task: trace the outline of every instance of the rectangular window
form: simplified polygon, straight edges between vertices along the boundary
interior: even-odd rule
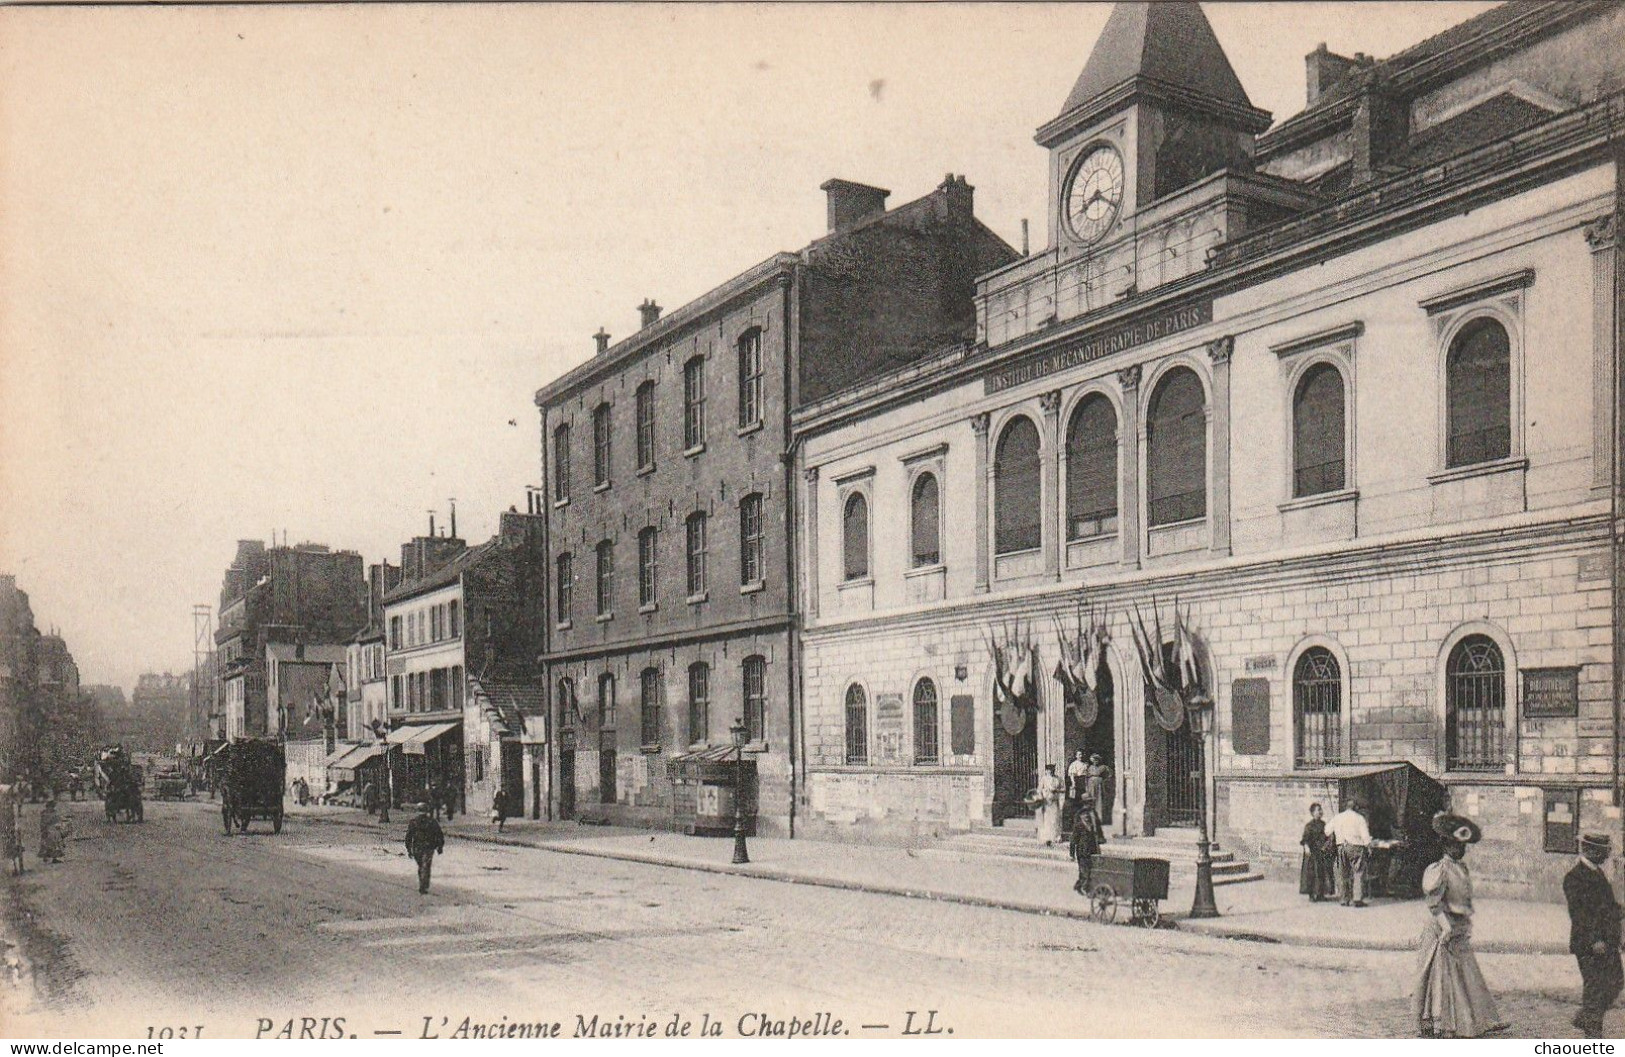
[[[450,668],[450,687],[451,707],[459,711],[463,709],[465,701],[465,693],[463,679],[463,667],[459,665]]]
[[[396,675],[391,678],[390,704],[392,709],[398,711],[404,710],[406,705],[403,694],[402,676]]]
[[[640,386],[636,394],[636,426],[638,466],[640,470],[653,467],[655,461],[654,404],[654,382],[648,381]]]
[[[601,404],[595,409],[593,418],[594,440],[594,486],[606,486],[610,483],[611,465],[612,427],[610,404]]]
[[[746,737],[748,742],[759,742],[765,739],[765,659],[759,656],[745,658],[743,665],[743,686],[744,722],[747,730]]]
[[[390,634],[390,648],[396,650],[402,649],[402,620],[400,616],[393,616],[389,618]]]
[[[738,404],[738,424],[741,429],[761,423],[762,372],[761,351],[761,330],[752,330],[740,339],[738,350],[739,399]]]
[[[640,682],[641,700],[641,743],[646,746],[655,746],[661,742],[660,719],[662,689],[659,669],[650,668],[643,671]]]
[[[703,663],[697,663],[689,667],[689,740],[691,744],[707,743],[709,727],[709,667]]]
[[[556,558],[556,622],[567,623],[571,620],[573,595],[573,562],[571,553],[563,553]]]
[[[658,530],[650,526],[639,533],[639,606],[655,605],[658,595]]]
[[[614,573],[613,544],[607,540],[601,542],[597,548],[597,613],[601,616],[610,614],[613,606]]]
[[[566,424],[556,428],[554,432],[554,500],[560,502],[570,499],[570,426]]]
[[[741,567],[740,580],[742,585],[756,584],[764,580],[763,563],[763,531],[762,498],[761,494],[752,494],[745,497],[740,504]]]
[[[445,669],[438,668],[432,670],[429,674],[430,693],[429,698],[429,711],[443,711],[448,707],[447,674]]]
[[[705,413],[706,393],[705,362],[703,357],[695,357],[686,364],[684,370],[684,404],[685,414],[684,425],[685,449],[696,449],[705,443],[706,430]]]
[[[448,606],[449,624],[449,634],[453,639],[461,636],[461,623],[460,602],[454,599],[450,601]]]
[[[605,673],[600,676],[598,686],[599,696],[598,705],[600,726],[600,730],[612,730],[616,725],[615,679],[611,673]]]
[[[706,514],[697,512],[689,516],[686,523],[687,541],[687,584],[688,594],[691,598],[703,595],[706,591],[706,569],[707,547]]]

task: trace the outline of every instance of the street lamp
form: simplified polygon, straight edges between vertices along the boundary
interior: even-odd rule
[[[734,810],[734,841],[733,864],[746,864],[750,863],[746,842],[744,807],[744,789],[743,748],[746,742],[748,729],[741,719],[737,718],[730,728],[731,739],[736,751]]]
[[[1208,752],[1207,739],[1208,727],[1207,718],[1211,713],[1211,701],[1189,711],[1188,719],[1197,729],[1201,749],[1199,783],[1199,831],[1195,894],[1190,918],[1215,918],[1220,916],[1216,905],[1213,882],[1207,787]]]

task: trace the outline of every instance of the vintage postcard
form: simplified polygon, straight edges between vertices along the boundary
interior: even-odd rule
[[[15,1041],[1084,1038],[1536,1038],[1571,1047],[1620,1033],[1625,557],[1619,232],[1625,141],[1625,5],[1613,2],[1243,4],[1160,1],[1087,4],[43,4],[0,7],[0,943],[0,1034]]]

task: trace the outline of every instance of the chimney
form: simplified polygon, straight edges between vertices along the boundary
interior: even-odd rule
[[[457,539],[455,498],[449,500],[450,506],[450,536]]]
[[[1368,184],[1381,175],[1391,159],[1403,146],[1408,134],[1408,107],[1388,90],[1373,70],[1363,75],[1351,131],[1352,147],[1351,186],[1358,187]]]
[[[435,526],[435,514],[433,510],[429,510],[428,536],[432,538],[436,535]]]
[[[939,219],[947,220],[956,217],[968,219],[974,215],[973,203],[974,189],[963,176],[947,173],[943,182],[937,189],[937,212]]]
[[[1354,69],[1371,66],[1375,60],[1362,53],[1357,53],[1353,59],[1329,51],[1323,41],[1316,49],[1305,57],[1306,73],[1306,105],[1312,107]]]
[[[651,299],[647,299],[638,306],[641,318],[641,327],[646,328],[658,320],[662,311],[661,307]]]
[[[848,229],[872,217],[883,214],[886,209],[885,202],[890,193],[888,190],[840,179],[830,179],[819,186],[826,193],[828,229],[831,233]]]
[[[596,345],[596,354],[601,355],[608,350],[610,341],[610,335],[602,326],[599,331],[593,335]]]

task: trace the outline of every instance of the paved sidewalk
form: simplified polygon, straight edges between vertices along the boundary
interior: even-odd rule
[[[462,816],[445,825],[447,836],[476,841],[804,884],[1074,918],[1088,918],[1088,902],[1070,890],[1071,872],[1054,864],[995,861],[934,848],[909,848],[773,838],[750,838],[750,864],[732,865],[732,839],[694,837],[661,831],[510,819],[502,834],[484,817]],[[1181,930],[1222,937],[1305,946],[1391,950],[1412,950],[1426,918],[1420,901],[1378,901],[1366,908],[1343,908],[1335,902],[1314,904],[1297,894],[1295,885],[1265,881],[1219,887],[1215,894],[1221,917],[1199,921],[1187,917],[1194,889],[1194,875],[1175,867],[1162,911]],[[1567,954],[1568,921],[1562,905],[1491,899],[1478,899],[1473,946],[1481,952]],[[289,819],[327,822],[377,831],[381,825],[355,808],[290,807]],[[394,813],[389,829],[403,832],[410,811]]]

